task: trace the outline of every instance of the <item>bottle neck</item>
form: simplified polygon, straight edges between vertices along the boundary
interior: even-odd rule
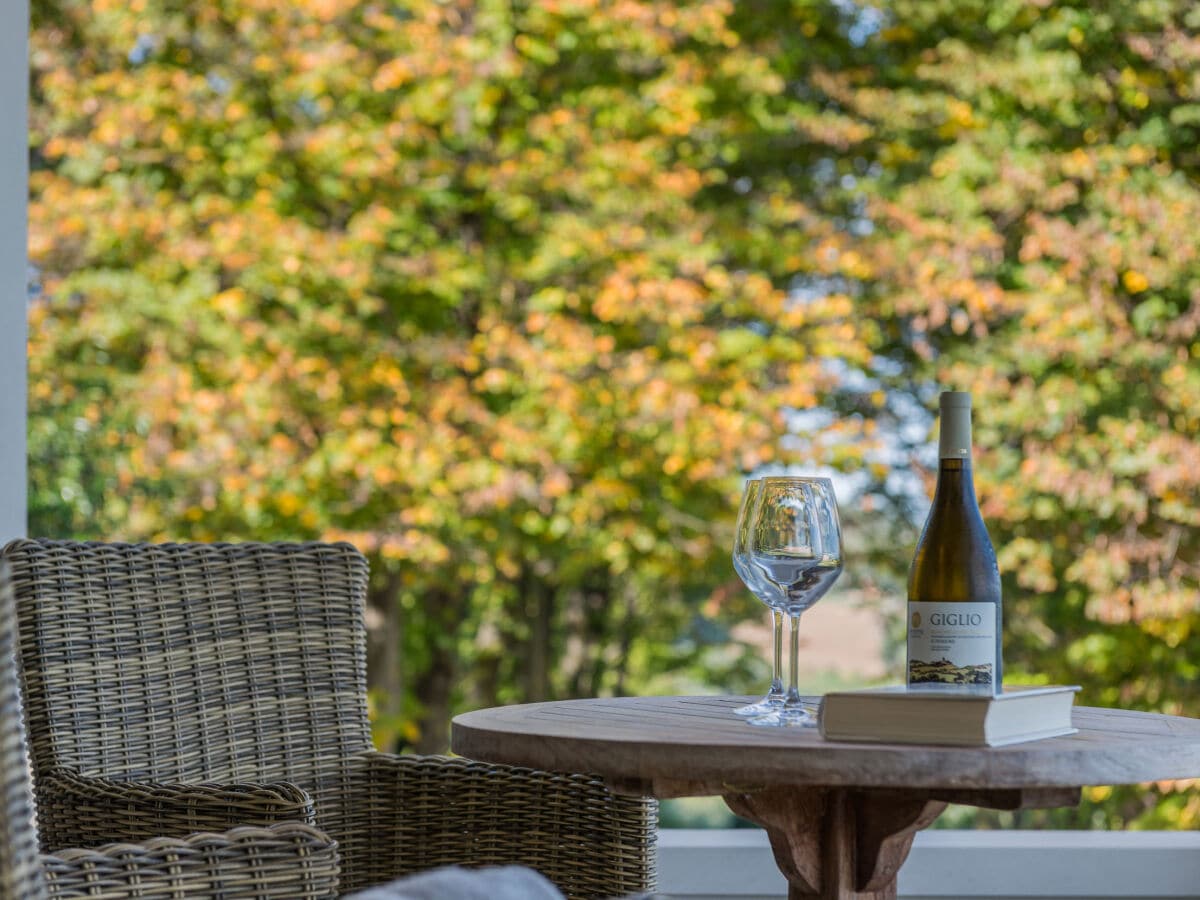
[[[971,459],[963,458],[944,458],[940,460],[938,473],[940,481],[944,475],[950,480],[960,484],[973,484]]]
[[[933,502],[935,509],[977,509],[977,500],[974,487],[972,468],[970,458],[956,458],[950,457],[940,461]]]

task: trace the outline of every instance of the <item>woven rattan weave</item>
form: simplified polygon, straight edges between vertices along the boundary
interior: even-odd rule
[[[159,838],[138,844],[109,845],[93,849],[67,849],[39,857],[17,674],[15,610],[7,565],[0,561],[0,796],[0,900],[45,900],[49,898],[87,897],[105,900],[177,900],[182,897],[311,900],[335,897],[338,881],[338,861],[335,842],[314,828],[303,824],[280,824],[269,828],[243,827],[220,834],[194,834],[182,839]],[[75,812],[83,820],[93,812],[85,807]]]
[[[656,809],[653,801],[613,795],[597,777],[537,772],[442,757],[393,756],[372,751],[367,714],[364,606],[368,576],[366,559],[349,544],[129,544],[21,540],[3,549],[13,569],[42,840],[49,847],[88,845],[120,834],[123,839],[294,819],[315,822],[339,841],[346,890],[441,865],[523,864],[540,870],[571,897],[606,897],[653,888]]]

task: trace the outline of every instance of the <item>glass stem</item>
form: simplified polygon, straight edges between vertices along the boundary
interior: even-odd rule
[[[783,644],[783,612],[777,609],[771,609],[773,624],[773,672],[770,690],[770,695],[783,696],[783,666],[782,662]]]
[[[790,620],[789,645],[789,683],[786,701],[787,706],[799,706],[801,702],[798,687],[798,641],[800,614],[789,614]]]

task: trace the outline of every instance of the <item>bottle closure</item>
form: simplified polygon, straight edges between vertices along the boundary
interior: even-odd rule
[[[969,463],[971,456],[972,437],[971,430],[971,398],[968,392],[947,392],[940,394],[939,459],[961,459]]]

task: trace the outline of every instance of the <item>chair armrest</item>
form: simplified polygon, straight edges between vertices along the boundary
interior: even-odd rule
[[[281,822],[295,822],[315,825],[314,803],[306,792],[289,783],[259,784],[168,784],[148,782],[128,782],[82,775],[62,768],[47,774],[37,785],[39,829],[43,849],[51,851],[62,847],[94,847],[116,841],[138,841],[156,837],[185,837],[196,832],[218,832],[242,825],[266,826]]]
[[[353,890],[439,866],[523,865],[541,872],[569,897],[608,897],[653,890],[656,878],[657,804],[655,800],[615,795],[598,776],[552,773],[443,756],[410,756],[369,752],[355,758],[342,820],[336,823],[323,814],[322,823],[339,842],[343,859],[343,890]]]
[[[41,857],[50,898],[89,897],[180,897],[185,896],[279,898],[289,900],[324,900],[338,896],[339,861],[336,842],[311,826],[289,823],[264,828],[242,827],[221,834],[199,833],[183,839],[157,838],[140,843],[117,843],[94,849],[69,849]]]

